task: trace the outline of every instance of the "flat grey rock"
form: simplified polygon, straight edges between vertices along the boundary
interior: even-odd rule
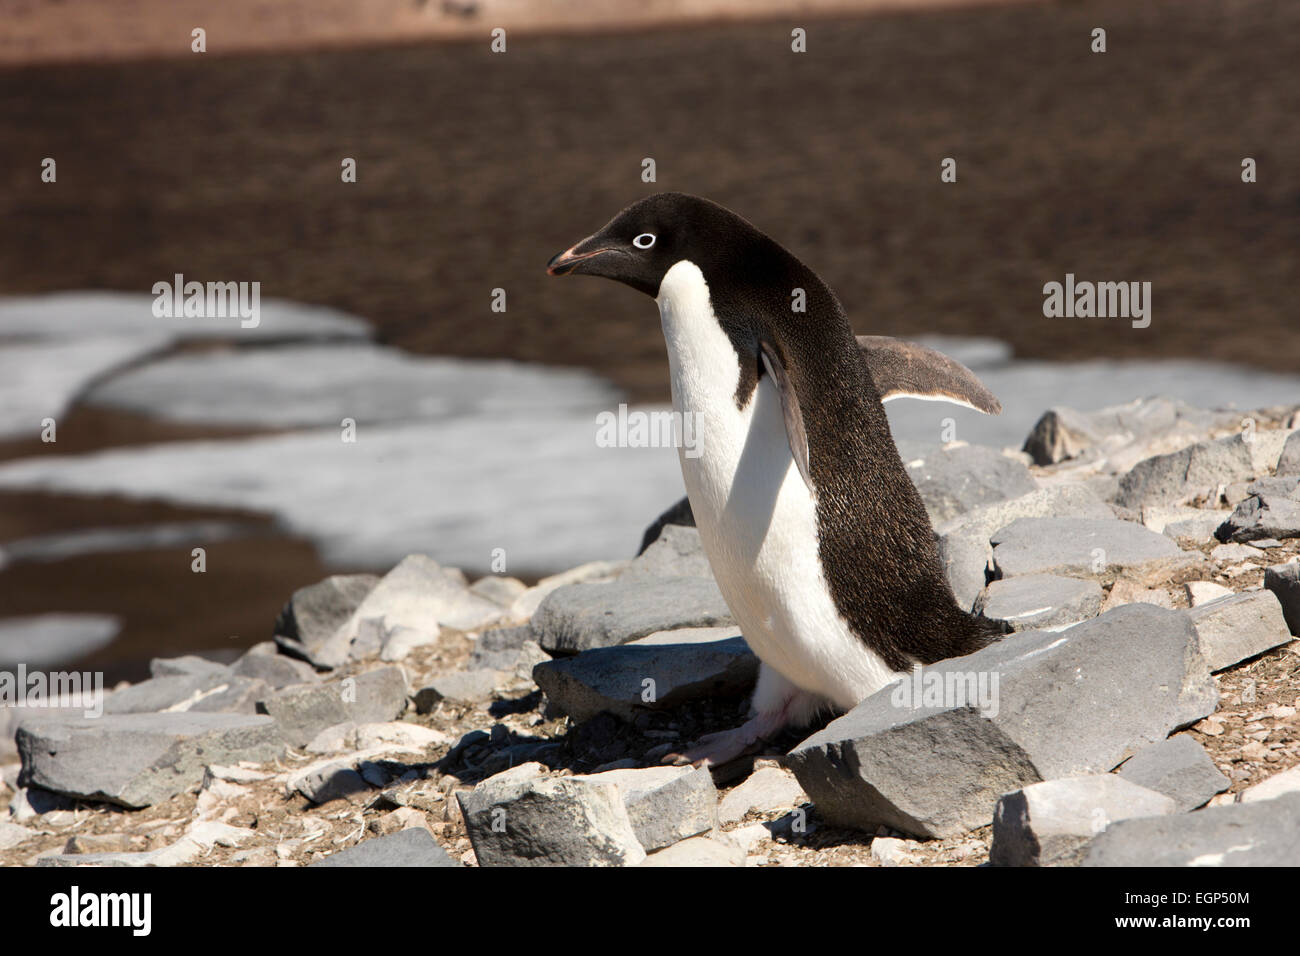
[[[1289,631],[1294,635],[1300,635],[1300,562],[1271,566],[1265,570],[1264,587],[1278,598]]]
[[[660,536],[665,528],[671,526],[689,527],[694,528],[696,525],[692,509],[688,497],[682,497],[658,516],[654,522],[646,528],[638,551],[638,555],[645,552]]]
[[[69,796],[142,808],[198,787],[208,764],[233,764],[243,760],[261,762],[279,757],[285,750],[273,720],[263,715],[184,713],[147,713],[84,718],[60,716],[27,717],[19,726],[16,739],[23,764],[21,785],[39,787]]]
[[[270,686],[263,681],[235,675],[227,668],[213,671],[157,677],[115,691],[107,696],[103,711],[108,714],[151,713],[162,711],[217,713],[257,713],[256,702],[270,692]]]
[[[311,660],[351,615],[380,580],[376,574],[355,574],[351,575],[335,575],[295,591],[275,622],[273,632],[277,643],[287,651]]]
[[[532,619],[533,636],[547,653],[562,655],[622,644],[657,631],[688,627],[720,626],[734,623],[732,615],[715,582],[700,577],[652,578],[639,580],[573,584],[558,588],[544,599]]]
[[[595,782],[590,779],[544,776],[539,764],[525,764],[481,781],[470,793],[457,795],[478,863],[482,866],[610,866],[637,865],[645,859],[645,851],[638,840],[618,787],[610,782]]]
[[[975,611],[991,619],[1002,621],[1013,631],[1056,628],[1094,617],[1101,611],[1102,587],[1094,580],[1047,575],[1024,575],[990,583],[975,605]]]
[[[1140,462],[1120,479],[1117,501],[1120,505],[1136,509],[1145,505],[1177,502],[1199,492],[1231,481],[1251,479],[1255,474],[1250,447],[1239,433],[1226,438],[1201,442],[1171,453],[1154,456]]]
[[[940,555],[950,584],[961,606],[970,610],[986,583],[986,570],[993,553],[989,540],[993,533],[1021,517],[1073,517],[1111,519],[1114,512],[1095,493],[1080,485],[1061,485],[1049,488],[1041,488],[1019,497],[978,507],[938,526]]]
[[[1240,593],[1216,599],[1192,608],[1189,613],[1197,631],[1201,652],[1213,672],[1221,670],[1292,640],[1278,597],[1268,589]]]
[[[710,772],[704,768],[676,767],[651,767],[648,768],[612,770],[597,774],[576,776],[572,779],[614,784],[622,798],[635,834],[648,854],[688,838],[714,830],[718,825],[718,794]]]
[[[1174,800],[1177,812],[1186,812],[1201,807],[1217,794],[1229,789],[1230,781],[1219,770],[1204,748],[1190,735],[1178,734],[1140,750],[1119,768],[1118,775],[1123,779],[1163,794]]]
[[[1001,453],[998,449],[979,445],[961,445],[943,446],[901,441],[897,444],[905,469],[921,496],[933,525],[938,525],[976,507],[1027,494],[1038,486],[1022,462]]]
[[[242,656],[231,665],[229,669],[234,675],[261,681],[276,690],[300,684],[319,682],[319,677],[314,668],[302,661],[283,654],[274,653],[268,654],[250,652]]]
[[[153,658],[150,662],[150,677],[155,678],[186,676],[228,675],[230,672],[228,666],[198,655],[186,655],[175,658]]]
[[[751,689],[757,677],[758,661],[741,637],[701,643],[629,645],[589,650],[575,656],[540,663],[533,669],[533,678],[552,703],[578,723],[606,710],[628,720],[642,709],[670,709],[690,700],[708,697],[738,696]]]
[[[1112,774],[1099,774],[1034,783],[999,798],[994,815],[990,863],[996,866],[1078,866],[1086,856],[1091,839],[1114,822],[1129,818],[1167,815],[1175,812],[1175,800]]]
[[[1215,711],[1218,689],[1196,649],[1196,633],[1187,614],[1134,603],[1060,632],[1027,632],[1011,635],[975,654],[934,665],[878,692],[793,749],[785,759],[827,822],[868,830],[883,825],[927,838],[956,836],[991,822],[998,796],[1040,780],[1110,771],[1130,754]]]
[[[290,687],[270,694],[258,702],[258,710],[272,717],[286,742],[296,748],[305,747],[323,729],[351,721],[357,724],[381,723],[393,720],[404,711],[407,701],[405,677],[400,667],[390,666],[367,672],[345,680]]]
[[[1025,442],[1024,449],[1037,465],[1049,465],[1072,459],[1103,460],[1112,455],[1121,456],[1135,448],[1154,445],[1189,444],[1216,427],[1234,427],[1240,419],[1240,413],[1217,412],[1195,407],[1175,398],[1152,397],[1090,411],[1082,411],[1067,407],[1054,407],[1040,417]]]
[[[1210,807],[1190,813],[1171,816],[1120,821],[1095,838],[1083,866],[1233,867],[1242,866],[1275,866],[1294,867],[1300,864],[1300,794],[1289,794],[1270,800]]]
[[[402,867],[461,867],[459,863],[451,858],[424,827],[411,827],[388,835],[367,839],[348,849],[333,854],[310,865],[314,867],[370,867],[379,868]]]
[[[1063,517],[1059,518],[1021,518],[992,534],[994,568],[1002,578],[1031,574],[1055,574],[1069,576],[1101,576],[1113,573],[1130,573],[1140,577],[1163,573],[1199,562],[1201,555],[1181,550],[1175,542],[1138,524],[1127,521]]]

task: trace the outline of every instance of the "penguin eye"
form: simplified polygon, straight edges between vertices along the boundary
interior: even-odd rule
[[[633,245],[640,249],[647,249],[653,246],[656,240],[655,235],[648,233],[643,233],[633,238]]]

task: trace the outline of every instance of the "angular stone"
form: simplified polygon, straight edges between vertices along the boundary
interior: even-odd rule
[[[482,866],[541,866],[556,865],[599,866],[637,865],[645,859],[645,851],[638,840],[618,789],[613,783],[544,776],[539,764],[525,764],[481,781],[472,792],[457,795],[477,861]]]
[[[1272,566],[1266,569],[1264,579],[1264,587],[1278,598],[1289,631],[1294,635],[1300,635],[1300,561]]]
[[[1197,607],[1222,597],[1231,596],[1234,592],[1230,589],[1209,581],[1187,582],[1184,587],[1190,607]]]
[[[1056,574],[1070,576],[1099,576],[1111,573],[1125,573],[1141,577],[1166,573],[1172,570],[1198,563],[1202,556],[1181,549],[1169,538],[1136,524],[1115,519],[1066,518],[1021,518],[992,534],[994,568],[1000,576],[1006,578],[1029,574]]]
[[[1250,447],[1239,433],[1226,438],[1201,442],[1168,454],[1158,455],[1141,461],[1120,480],[1117,502],[1123,506],[1136,509],[1149,504],[1176,503],[1198,492],[1235,480],[1247,480],[1255,475]]]
[[[669,709],[697,698],[738,696],[750,690],[757,677],[758,661],[741,637],[705,643],[657,645],[628,645],[587,651],[577,656],[542,662],[533,669],[533,678],[552,703],[578,723],[606,710],[629,720],[641,709]]]
[[[473,593],[508,609],[528,588],[523,582],[516,578],[497,574],[492,574],[479,579],[468,589]]]
[[[305,747],[322,729],[350,721],[358,724],[386,722],[400,715],[405,708],[407,699],[405,676],[400,667],[384,667],[345,680],[290,687],[273,693],[258,702],[258,710],[273,717],[285,741],[295,747]]]
[[[638,550],[638,555],[644,552],[658,539],[665,527],[672,526],[695,527],[695,521],[688,497],[683,497],[663,512],[644,532],[641,544]]]
[[[381,660],[387,662],[396,662],[406,659],[415,649],[435,644],[439,641],[440,632],[436,624],[431,627],[417,629],[403,626],[394,627],[386,633],[379,654]]]
[[[427,830],[420,827],[412,827],[387,835],[364,840],[355,846],[333,854],[309,865],[313,867],[353,867],[376,868],[407,867],[461,867],[460,863],[452,859]]]
[[[419,689],[414,696],[417,713],[424,714],[432,712],[440,702],[446,701],[455,704],[471,704],[489,701],[493,698],[495,689],[502,679],[498,672],[489,670],[451,672],[437,676],[427,685]]]
[[[1250,495],[1240,502],[1232,513],[1215,533],[1221,541],[1245,542],[1262,539],[1284,539],[1300,537],[1300,477],[1266,479],[1255,482],[1249,487]]]
[[[1022,462],[988,446],[958,444],[940,446],[904,441],[898,443],[899,451],[908,474],[921,496],[933,525],[938,525],[982,505],[1024,495],[1035,490],[1038,486]]]
[[[713,575],[697,529],[675,525],[667,525],[656,540],[629,564],[621,576],[621,580],[641,580],[657,578],[692,577],[712,579]]]
[[[369,592],[349,617],[326,642],[314,651],[313,660],[319,666],[336,667],[355,654],[352,646],[361,636],[365,622],[380,620],[384,634],[399,626],[428,631],[439,625],[462,630],[475,630],[503,616],[506,612],[501,606],[474,593],[469,589],[461,572],[443,567],[426,555],[408,555]]]
[[[23,765],[20,785],[38,787],[73,797],[105,801],[131,808],[145,807],[198,787],[202,781],[206,764],[272,760],[285,752],[274,722],[269,717],[238,714],[184,713],[141,713],[88,718],[43,716],[26,718],[18,727],[17,742]]]
[[[1289,794],[1271,800],[1211,807],[1185,814],[1120,821],[1095,838],[1083,865],[1138,867],[1166,866],[1226,867],[1247,866],[1300,866],[1300,794]]]
[[[1113,517],[1111,509],[1089,489],[1076,485],[1061,485],[1055,487],[1038,489],[1020,497],[979,507],[937,527],[940,553],[948,579],[961,606],[970,610],[986,583],[986,568],[993,554],[989,539],[994,532],[1019,518],[1052,516],[1109,519]]]
[[[723,798],[718,807],[718,817],[722,824],[736,823],[743,819],[751,810],[765,813],[799,806],[809,799],[792,773],[784,768],[767,766],[758,769]]]
[[[311,660],[313,656],[351,616],[355,610],[380,580],[378,576],[370,574],[336,575],[295,591],[275,622],[273,631],[275,640],[285,651]]]
[[[1287,770],[1267,778],[1260,783],[1246,789],[1240,793],[1240,802],[1249,803],[1264,800],[1270,800],[1287,794],[1300,793],[1300,764]]]
[[[866,829],[883,825],[921,836],[948,838],[989,823],[998,796],[1039,780],[1109,771],[1131,753],[1215,711],[1217,688],[1197,650],[1195,630],[1186,614],[1141,604],[1125,606],[1061,632],[1024,632],[1012,635],[970,656],[941,662],[881,690],[795,748],[785,759],[827,822]],[[938,689],[941,702],[925,700]]]
[[[597,774],[576,776],[571,779],[613,784],[618,789],[639,842],[648,853],[714,829],[718,826],[718,794],[710,772],[704,768],[672,767],[649,767],[651,768],[613,770]]]
[[[264,681],[274,691],[293,685],[318,682],[319,678],[314,668],[300,660],[281,654],[255,654],[250,652],[245,654],[230,666],[231,672],[238,676]]]
[[[1185,812],[1201,807],[1215,795],[1228,789],[1230,782],[1219,770],[1204,748],[1191,735],[1179,734],[1140,750],[1119,768],[1118,776],[1130,782],[1165,795],[1174,800],[1177,812]]]
[[[543,579],[520,595],[512,604],[506,616],[510,620],[528,620],[533,616],[544,599],[556,590],[567,585],[581,583],[592,583],[614,580],[619,576],[630,562],[626,561],[594,561]]]
[[[588,649],[622,644],[657,631],[683,627],[714,626],[734,623],[730,610],[714,582],[705,578],[685,577],[575,584],[558,589],[543,600],[532,620],[533,635],[542,648],[551,654],[571,654]]]
[[[156,677],[115,691],[106,697],[104,708],[105,714],[155,713],[159,712],[256,713],[256,701],[271,691],[269,685],[262,681],[233,675],[228,667],[204,673]]]
[[[1175,812],[1175,800],[1110,773],[1038,782],[1002,796],[998,801],[994,816],[990,863],[996,866],[1076,866],[1085,859],[1091,838],[1115,821],[1136,817],[1158,816]]]
[[[204,676],[216,674],[225,675],[230,671],[226,665],[195,655],[186,655],[178,658],[155,658],[150,661],[150,677],[155,678],[182,676]]]
[[[1293,431],[1288,434],[1275,467],[1275,474],[1279,476],[1300,476],[1300,431]]]
[[[647,867],[697,868],[702,867],[740,867],[744,865],[744,851],[730,842],[705,836],[687,839],[652,854],[640,866]]]
[[[1097,581],[1051,575],[1025,575],[1019,577],[991,582],[976,603],[975,611],[993,620],[1003,621],[1013,631],[1056,628],[1094,617],[1101,611],[1102,590]]]
[[[1212,670],[1216,672],[1288,642],[1292,639],[1277,597],[1269,590],[1244,592],[1217,599],[1193,608],[1189,612],[1197,631],[1201,652]]]

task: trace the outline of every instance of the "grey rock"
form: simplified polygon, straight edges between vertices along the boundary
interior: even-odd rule
[[[1300,793],[1300,765],[1296,765],[1285,771],[1273,775],[1241,792],[1239,799],[1244,803],[1274,799],[1285,794]]]
[[[970,610],[986,583],[986,568],[993,554],[989,539],[994,532],[1019,518],[1052,516],[1109,519],[1113,517],[1111,510],[1093,491],[1078,485],[1061,485],[1049,488],[1041,488],[1019,497],[978,507],[937,527],[940,554],[948,579],[961,606]]]
[[[1234,592],[1230,589],[1209,581],[1186,582],[1184,587],[1190,607],[1197,607],[1222,597],[1231,596]]]
[[[1020,496],[1035,490],[1038,486],[1023,463],[987,446],[969,445],[938,446],[906,441],[897,444],[906,470],[921,496],[933,525],[938,525],[979,506]]]
[[[416,867],[461,867],[459,863],[451,858],[426,829],[419,827],[411,827],[388,835],[367,839],[355,846],[331,855],[310,865],[314,867],[363,867],[367,868]]]
[[[1300,635],[1300,563],[1293,562],[1286,564],[1271,566],[1265,570],[1264,587],[1278,598],[1289,631],[1294,635]]]
[[[132,808],[149,806],[198,787],[208,764],[226,764],[246,760],[260,762],[280,756],[285,751],[272,718],[253,715],[201,713],[153,713],[104,716],[100,718],[36,717],[23,720],[16,734],[23,765],[21,784],[85,799],[105,801]]]
[[[1289,477],[1282,479],[1275,478],[1258,481],[1249,486],[1250,495],[1242,500],[1215,533],[1221,541],[1245,542],[1263,539],[1283,539],[1300,537],[1300,478]]]
[[[1175,800],[1112,774],[1100,774],[1035,783],[1002,796],[995,809],[990,861],[994,866],[1078,866],[1086,856],[1091,839],[1114,821],[1137,817],[1159,816],[1175,812]]]
[[[975,610],[991,619],[1002,621],[1013,631],[1041,628],[1056,628],[1094,617],[1101,611],[1102,587],[1094,580],[1045,575],[1025,575],[1018,577],[991,582],[976,603]]]
[[[552,865],[605,866],[636,865],[645,859],[645,852],[637,838],[618,788],[612,783],[542,775],[540,764],[525,764],[479,782],[472,792],[458,794],[459,805],[478,861],[481,866],[543,866]]]
[[[995,571],[1003,578],[1031,574],[1055,574],[1069,576],[1101,576],[1114,573],[1124,573],[1140,577],[1159,575],[1201,562],[1201,555],[1181,550],[1175,542],[1140,525],[1115,519],[1068,518],[1022,518],[995,532],[991,538]]]
[[[322,729],[350,721],[359,724],[387,722],[400,715],[406,707],[407,691],[403,670],[394,666],[370,671],[345,680],[289,687],[272,693],[258,702],[258,710],[273,717],[285,741],[294,747],[305,747]]]
[[[281,654],[257,654],[249,652],[243,655],[230,666],[231,673],[239,676],[262,681],[275,690],[299,684],[319,682],[319,678],[314,668],[300,660]]]
[[[1095,838],[1083,866],[1150,866],[1179,867],[1300,866],[1300,794],[1289,794],[1271,800],[1211,807],[1185,814],[1120,821]]]
[[[507,609],[527,590],[527,586],[517,578],[497,574],[493,574],[481,578],[468,588],[472,593],[491,601]]]
[[[1217,599],[1192,608],[1189,613],[1197,631],[1201,652],[1212,671],[1219,671],[1292,640],[1278,597],[1268,589],[1238,593]]]
[[[800,806],[809,799],[795,777],[785,768],[768,766],[759,768],[743,782],[731,790],[721,801],[718,807],[719,820],[724,824],[740,822],[751,810],[765,813]]]
[[[40,832],[6,821],[0,821],[0,851],[11,849],[30,839],[37,837]]]
[[[757,677],[758,661],[741,637],[704,643],[633,645],[591,650],[573,657],[539,663],[533,670],[533,679],[555,706],[579,723],[605,710],[630,720],[641,709],[669,709],[696,698],[740,695],[751,689]]]
[[[1199,514],[1171,521],[1164,525],[1162,533],[1175,540],[1189,540],[1198,544],[1207,542],[1213,539],[1217,530],[1225,519],[1224,513],[1210,510],[1198,509]]]
[[[652,767],[639,769],[619,769],[596,774],[576,776],[572,779],[615,784],[622,798],[634,831],[644,850],[651,852],[714,829],[718,826],[718,794],[710,772],[704,768],[670,767]]]
[[[544,599],[532,619],[533,637],[550,654],[571,654],[594,648],[619,645],[657,631],[685,627],[715,626],[734,623],[730,610],[714,582],[698,577],[685,577],[575,584],[559,588]]]
[[[533,639],[532,630],[529,624],[506,628],[500,628],[484,631],[475,642],[468,661],[468,670],[493,670],[505,672],[514,671],[521,662],[530,659],[534,663],[547,657]]]
[[[1080,412],[1066,408],[1053,408],[1043,415],[1026,440],[1024,450],[1030,454],[1035,464],[1047,465],[1074,458],[1093,460],[1114,456],[1124,458],[1135,448],[1158,446],[1170,447],[1185,446],[1217,427],[1234,427],[1240,422],[1240,413],[1206,411],[1169,398],[1156,397],[1143,399],[1090,412]]]
[[[1138,508],[1149,504],[1178,502],[1193,494],[1231,481],[1250,479],[1255,473],[1249,445],[1239,433],[1227,438],[1201,442],[1168,454],[1158,455],[1141,461],[1120,480],[1117,502],[1125,507]]]
[[[1293,431],[1287,437],[1279,458],[1276,464],[1275,473],[1280,476],[1300,476],[1300,431]]]
[[[432,711],[443,701],[455,704],[471,704],[489,701],[493,698],[495,689],[502,679],[498,672],[490,670],[452,671],[436,677],[427,685],[419,689],[414,696],[417,712],[423,715]]]
[[[356,609],[380,580],[378,576],[371,574],[334,575],[322,581],[296,590],[275,622],[273,632],[276,643],[286,651],[311,661],[318,651],[351,616]]]
[[[700,836],[687,839],[649,855],[639,866],[646,867],[696,868],[703,867],[740,867],[744,865],[744,851],[729,840],[708,836]]]
[[[621,580],[642,580],[658,578],[693,577],[712,579],[713,575],[707,556],[704,552],[698,529],[670,524],[664,528],[655,541],[630,563],[621,576]]]
[[[1009,636],[971,656],[940,662],[874,694],[795,748],[785,759],[824,818],[831,823],[867,829],[883,825],[920,836],[949,837],[989,823],[999,795],[1045,779],[1109,771],[1133,752],[1215,711],[1217,688],[1197,650],[1196,632],[1186,614],[1136,603],[1059,632],[1024,632]],[[922,690],[942,689],[943,701],[912,707],[918,680]],[[985,694],[975,694],[982,679]]]
[[[1166,795],[1175,801],[1177,812],[1186,812],[1202,806],[1215,795],[1228,789],[1230,782],[1219,770],[1204,748],[1188,734],[1179,734],[1140,750],[1119,768],[1118,775],[1129,782]]]
[[[471,591],[460,571],[443,567],[425,555],[413,554],[408,556],[380,580],[330,638],[314,651],[313,657],[316,664],[335,667],[350,658],[356,659],[367,654],[372,643],[377,653],[383,636],[398,626],[433,632],[437,625],[468,631],[477,629],[504,616],[506,612],[502,606]],[[378,622],[383,633],[378,641],[370,641],[365,630]]]
[[[672,526],[695,527],[695,520],[688,497],[683,497],[662,513],[644,532],[642,541],[637,553],[640,554],[647,550],[659,537],[665,527]]]
[[[187,655],[175,658],[155,658],[150,661],[150,677],[157,678],[183,676],[192,677],[214,675],[229,675],[229,666],[197,655]]]
[[[158,712],[257,713],[256,702],[271,690],[263,681],[233,675],[228,668],[204,673],[158,677],[114,691],[105,698],[104,712],[108,714],[153,713]]]

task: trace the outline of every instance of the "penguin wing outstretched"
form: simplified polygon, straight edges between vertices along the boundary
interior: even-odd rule
[[[1001,403],[967,367],[940,352],[918,344],[884,336],[857,336],[857,341],[868,364],[871,376],[882,402],[903,397],[945,401],[972,408],[986,414],[1000,414]]]

